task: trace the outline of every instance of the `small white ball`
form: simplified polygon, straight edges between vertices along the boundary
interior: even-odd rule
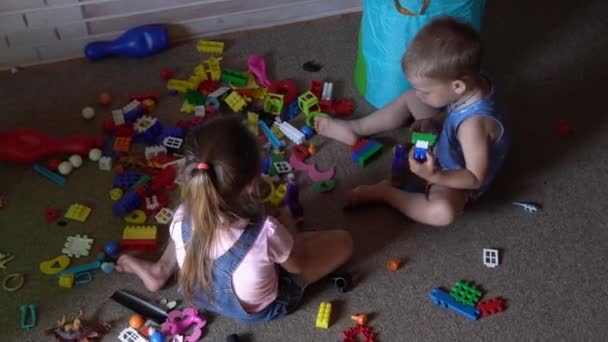
[[[63,175],[67,175],[71,173],[73,169],[72,165],[70,162],[66,161],[59,163],[58,169],[59,173]]]
[[[95,115],[95,112],[93,108],[91,107],[86,107],[84,108],[83,108],[81,113],[83,117],[84,118],[88,120],[92,119]]]
[[[100,160],[102,155],[102,151],[101,150],[97,148],[94,148],[90,150],[88,156],[90,160],[95,162]]]
[[[83,163],[81,156],[77,155],[73,155],[69,157],[69,161],[71,165],[75,168],[79,168]]]

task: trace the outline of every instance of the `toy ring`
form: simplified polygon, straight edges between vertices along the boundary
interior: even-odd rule
[[[2,286],[5,291],[10,292],[16,291],[22,287],[24,282],[24,274],[20,273],[13,273],[6,276],[3,281]],[[16,283],[14,285],[9,287],[9,283],[14,282]]]
[[[281,81],[277,81],[272,83],[268,88],[268,92],[271,93],[284,95],[284,105],[288,105],[295,101],[297,97],[298,93],[298,89],[297,85],[294,81],[290,80],[285,80]]]

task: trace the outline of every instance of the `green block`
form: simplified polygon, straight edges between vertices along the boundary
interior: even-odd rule
[[[205,104],[206,97],[198,91],[196,90],[187,90],[184,95],[184,99],[189,103],[194,106],[203,105]]]
[[[248,80],[249,77],[247,73],[244,73],[240,72],[230,69],[223,69],[222,72],[221,77],[221,81],[228,82],[238,86],[243,86],[247,84]]]
[[[411,136],[411,143],[415,145],[417,141],[427,141],[429,144],[429,146],[433,146],[435,144],[437,137],[435,134],[429,133],[413,132]]]
[[[376,157],[378,156],[383,146],[384,145],[378,144],[376,144],[370,149],[365,153],[361,155],[357,158],[357,163],[360,167],[364,167]]]
[[[454,286],[450,292],[450,295],[455,298],[456,301],[473,306],[477,304],[481,298],[482,292],[471,284],[469,282],[459,281]]]

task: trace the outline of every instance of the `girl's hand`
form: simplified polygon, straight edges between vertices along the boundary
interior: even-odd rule
[[[427,150],[426,159],[425,161],[421,162],[415,159],[414,158],[414,147],[411,147],[409,154],[409,166],[411,171],[419,177],[433,184],[435,176],[438,174],[438,170],[435,157],[431,150]]]

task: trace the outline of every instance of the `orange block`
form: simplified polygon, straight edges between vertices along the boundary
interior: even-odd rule
[[[131,143],[131,137],[116,137],[113,146],[113,148],[115,151],[128,153]]]

